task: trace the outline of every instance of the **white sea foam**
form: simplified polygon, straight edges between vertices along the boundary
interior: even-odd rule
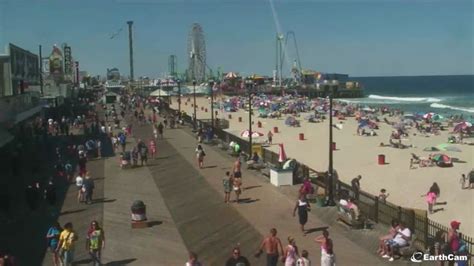
[[[369,95],[368,98],[373,99],[384,100],[400,102],[430,102],[435,103],[443,101],[441,100],[443,99],[428,97],[397,97],[389,96],[373,95]]]
[[[460,107],[453,106],[436,103],[433,103],[429,106],[433,108],[444,109],[450,109],[454,110],[467,112],[472,113],[474,113],[474,108]]]

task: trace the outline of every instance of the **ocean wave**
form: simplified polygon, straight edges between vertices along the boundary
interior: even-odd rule
[[[443,100],[442,99],[430,97],[397,97],[389,96],[373,95],[369,95],[368,98],[372,99],[385,100],[403,102],[430,102],[435,103],[440,102]]]
[[[474,113],[474,108],[459,107],[447,105],[437,103],[433,103],[429,106],[433,108],[444,109],[450,109],[454,110],[467,112],[472,113]]]

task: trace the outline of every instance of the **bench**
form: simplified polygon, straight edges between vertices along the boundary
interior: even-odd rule
[[[347,225],[352,229],[360,229],[364,228],[364,220],[361,215],[359,218],[360,219],[356,219],[354,211],[343,206],[338,203],[337,205],[338,211],[337,216],[337,220],[342,222]]]
[[[258,170],[260,170],[266,168],[266,164],[265,163],[261,161],[257,163],[255,163],[251,160],[246,162],[247,166],[247,169]]]
[[[408,259],[417,251],[423,251],[423,253],[426,249],[424,243],[420,240],[416,239],[416,235],[412,235],[412,240],[408,241],[408,245],[398,248],[395,253],[406,259]]]

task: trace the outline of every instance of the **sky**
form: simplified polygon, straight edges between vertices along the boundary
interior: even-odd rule
[[[295,32],[302,68],[332,73],[344,73],[354,76],[442,75],[474,74],[473,37],[474,14],[473,1],[467,0],[410,0],[273,0],[278,19],[274,18],[269,0],[78,0],[0,0],[0,51],[10,42],[37,54],[39,44],[43,45],[43,56],[49,54],[54,44],[66,43],[72,47],[72,56],[80,62],[81,69],[95,75],[105,75],[107,68],[117,67],[124,76],[129,74],[128,33],[126,21],[134,20],[134,54],[135,76],[159,77],[168,71],[168,56],[177,55],[179,72],[184,72],[188,58],[187,46],[189,32],[193,23],[201,24],[205,36],[207,64],[216,71],[219,66],[224,72],[235,71],[247,76],[254,73],[270,75],[275,67],[275,38],[278,27],[283,35],[290,31]],[[287,52],[290,65],[296,58],[296,49],[290,39]],[[285,72],[289,71],[288,62],[284,63]],[[109,37],[117,32],[115,39]]]

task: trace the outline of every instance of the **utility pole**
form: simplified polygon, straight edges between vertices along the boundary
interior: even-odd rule
[[[39,45],[39,67],[40,89],[41,95],[44,96],[43,85],[43,64],[42,49],[42,45]]]
[[[134,82],[134,75],[133,56],[133,36],[132,31],[133,21],[127,21],[129,32],[129,50],[130,68],[130,81]]]

